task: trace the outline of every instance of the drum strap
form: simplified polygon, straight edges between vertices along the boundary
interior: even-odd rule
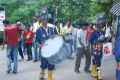
[[[62,34],[62,29],[60,27],[59,29],[57,25],[56,27],[56,30],[58,35]]]

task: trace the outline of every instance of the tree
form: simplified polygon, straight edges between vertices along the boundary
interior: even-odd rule
[[[111,18],[111,14],[110,11],[109,11],[112,6],[113,2],[112,1],[114,0],[9,0],[11,1],[6,0],[2,0],[2,3],[6,3],[7,4],[6,9],[6,17],[10,20],[12,21],[10,22],[14,22],[18,19],[21,19],[22,21],[27,22],[31,20],[32,20],[33,15],[34,16],[39,16],[41,8],[45,6],[49,9],[49,13],[53,15],[51,16],[54,17],[66,19],[69,17],[73,20],[78,21],[76,20],[87,21],[93,21],[91,22],[95,21],[95,15],[100,12],[104,12],[107,13],[106,18]]]

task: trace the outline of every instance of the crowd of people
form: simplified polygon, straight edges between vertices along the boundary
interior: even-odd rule
[[[48,19],[46,15],[43,16],[39,18],[41,19],[34,19],[33,24],[25,24],[25,27],[23,27],[22,22],[19,20],[17,20],[15,24],[10,24],[8,20],[4,20],[3,22],[4,26],[4,33],[3,31],[4,37],[3,47],[4,49],[4,45],[7,44],[7,49],[6,47],[7,53],[6,52],[7,62],[7,73],[9,73],[13,70],[14,75],[15,74],[17,73],[18,63],[18,51],[20,55],[22,60],[26,59],[24,57],[27,52],[27,61],[33,60],[33,62],[41,61],[41,65],[40,80],[44,80],[45,70],[47,67],[48,69],[48,80],[53,80],[52,75],[55,68],[55,65],[49,64],[48,60],[42,57],[41,54],[41,47],[44,45],[45,41],[49,39],[50,38],[54,38],[56,35],[61,36],[62,36],[65,43],[67,43],[70,49],[70,57],[67,59],[74,60],[73,53],[76,53],[75,71],[76,73],[80,73],[79,69],[80,67],[82,57],[83,57],[84,54],[86,59],[84,71],[88,73],[91,73],[92,77],[96,77],[98,80],[102,80],[102,76],[100,68],[101,64],[101,60],[103,56],[102,49],[102,44],[105,42],[112,42],[112,38],[113,32],[112,25],[110,21],[107,22],[107,26],[102,24],[97,23],[95,24],[91,23],[83,22],[74,23],[69,19],[65,21],[60,20],[56,20]],[[93,54],[92,66],[92,70],[89,69],[91,65],[91,57]],[[13,61],[13,69],[12,66],[11,68],[12,63]],[[33,51],[32,49],[33,47]]]

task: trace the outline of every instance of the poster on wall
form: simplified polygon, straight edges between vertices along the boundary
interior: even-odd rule
[[[5,11],[0,11],[0,24],[2,24],[2,23],[5,18]]]
[[[111,43],[107,42],[109,43],[104,43],[103,46],[103,58],[105,59],[109,58],[113,55],[112,50],[112,43]]]

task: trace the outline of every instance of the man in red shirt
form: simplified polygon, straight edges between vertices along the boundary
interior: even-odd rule
[[[89,43],[89,39],[91,34],[94,30],[93,25],[94,24],[90,23],[87,29],[87,31],[86,38]],[[89,44],[89,47],[91,53],[91,44]]]
[[[4,50],[4,45],[6,42],[7,46],[7,73],[10,73],[11,69],[12,71],[11,66],[11,54],[13,54],[13,64],[14,62],[13,69],[13,73],[16,74],[17,73],[18,63],[18,47],[17,49],[18,41],[18,31],[19,31],[23,30],[21,28],[16,26],[10,25],[8,20],[4,20],[3,22],[4,26],[5,27],[3,32],[4,36],[3,48]]]
[[[87,31],[87,35],[86,38],[88,42],[90,37],[90,36],[94,29],[93,26],[92,22],[91,24],[89,24]]]
[[[31,29],[30,31],[30,27],[29,23],[26,27],[26,31],[24,31],[23,35],[25,39],[25,44],[27,49],[28,61],[32,60],[33,59],[32,52],[32,43],[34,35],[33,31]]]

